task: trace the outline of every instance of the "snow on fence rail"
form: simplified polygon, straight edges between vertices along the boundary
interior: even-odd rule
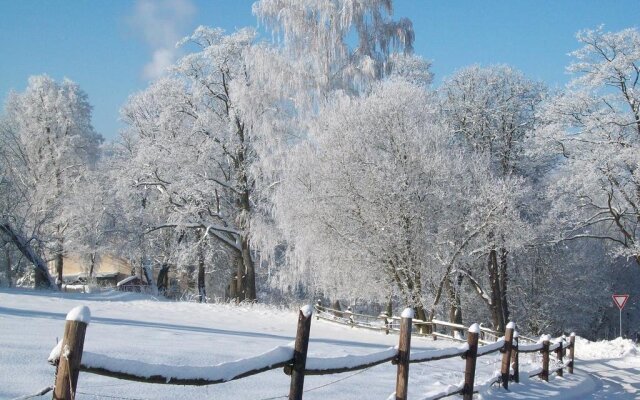
[[[549,336],[543,336],[539,343],[519,346],[515,323],[509,323],[504,336],[494,343],[479,346],[482,329],[477,323],[467,329],[467,342],[457,347],[411,353],[410,345],[414,320],[413,310],[407,308],[399,319],[399,345],[394,347],[367,355],[351,355],[323,358],[307,357],[310,329],[313,307],[305,306],[299,312],[296,338],[294,343],[277,347],[257,356],[205,367],[177,366],[145,363],[134,360],[120,359],[83,351],[85,333],[91,317],[89,308],[82,306],[69,311],[63,338],[50,353],[49,362],[56,366],[56,374],[53,399],[73,399],[80,371],[127,380],[161,384],[204,385],[216,384],[242,378],[270,370],[283,367],[286,374],[291,376],[289,399],[302,399],[305,375],[323,375],[364,369],[387,362],[397,365],[396,390],[388,399],[406,400],[407,394],[409,364],[458,357],[465,359],[465,382],[459,386],[451,386],[445,391],[429,398],[434,399],[459,394],[465,399],[473,399],[476,362],[478,357],[499,351],[503,353],[501,372],[479,386],[484,386],[499,382],[506,389],[510,381],[519,382],[518,353],[541,352],[543,357],[542,368],[534,374],[545,380],[554,372],[561,376],[565,367],[573,374],[575,337],[572,333],[568,344],[564,338],[559,338],[552,342]],[[552,351],[556,353],[557,362],[549,369],[549,355]],[[569,350],[568,361],[563,361],[566,350]],[[460,325],[451,324],[458,330]],[[425,320],[416,323],[425,325]]]
[[[400,333],[399,324],[401,317],[393,316],[389,316],[384,312],[377,316],[355,313],[349,307],[345,310],[334,309],[323,306],[319,302],[315,305],[316,315],[316,319],[322,319],[354,327],[362,328],[377,331],[382,331],[387,334],[392,333]],[[412,323],[415,328],[412,334],[419,336],[430,336],[436,341],[438,337],[456,341],[465,342],[459,333],[468,329],[465,325],[452,323],[435,319],[428,321],[413,319]],[[497,341],[504,333],[480,326],[480,337],[479,342],[482,344],[488,344]],[[442,330],[450,330],[449,334],[437,331],[439,327]],[[535,340],[521,336],[520,339],[535,342]]]

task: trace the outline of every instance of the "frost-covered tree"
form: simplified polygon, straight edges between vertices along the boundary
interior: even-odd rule
[[[391,18],[393,8],[391,0],[317,0],[302,2],[295,0],[260,0],[253,5],[253,11],[259,21],[265,24],[280,43],[289,63],[293,63],[295,69],[302,75],[291,84],[318,89],[320,96],[336,89],[358,91],[372,81],[387,75],[394,68],[389,56],[398,50],[405,53],[411,53],[414,39],[414,34],[411,21],[405,18],[396,21]]]
[[[305,122],[335,89],[357,91],[366,82],[377,78],[392,67],[384,64],[393,49],[410,50],[413,36],[409,21],[394,22],[387,16],[391,3],[352,2],[284,3],[261,1],[254,6],[255,15],[275,32],[284,33],[280,44],[254,43],[255,32],[246,28],[228,36],[220,29],[200,27],[180,44],[195,51],[177,62],[170,78],[154,83],[148,90],[132,98],[123,113],[134,149],[132,156],[140,166],[131,178],[137,188],[146,191],[153,187],[155,223],[149,230],[170,229],[180,238],[185,229],[193,229],[211,238],[226,250],[235,261],[236,269],[234,289],[239,298],[256,299],[255,257],[264,247],[267,254],[280,243],[272,227],[270,196],[279,181],[288,146],[306,137]],[[424,81],[429,80],[428,63],[415,59],[405,60],[398,57],[398,64],[406,65],[406,73]],[[354,32],[360,40],[357,46],[350,46],[348,36]]]
[[[445,127],[438,124],[434,105],[424,89],[399,79],[373,85],[372,94],[357,98],[341,95],[322,110],[311,125],[310,140],[297,146],[287,166],[287,172],[275,198],[275,214],[287,241],[290,268],[277,272],[276,278],[282,286],[294,286],[300,281],[310,289],[330,296],[382,301],[394,293],[405,303],[416,307],[420,318],[427,318],[428,311],[439,302],[445,288],[444,276],[448,276],[459,261],[487,244],[477,240],[494,228],[498,215],[510,215],[515,225],[519,219],[509,204],[504,204],[507,193],[517,194],[517,181],[493,180],[483,162],[450,147]],[[493,192],[506,193],[495,202]]]
[[[62,277],[65,233],[72,219],[70,207],[66,207],[67,196],[78,180],[96,160],[99,145],[102,139],[94,130],[91,124],[91,108],[86,95],[76,84],[69,80],[58,83],[46,75],[30,77],[27,89],[22,93],[12,93],[6,102],[4,114],[5,122],[3,151],[16,192],[20,194],[22,201],[9,218],[14,220],[14,233],[19,239],[16,246],[33,250],[32,242],[38,243],[47,255],[55,259],[59,285]],[[27,257],[33,262],[36,254]]]
[[[507,66],[495,66],[484,68],[477,66],[470,66],[459,71],[445,81],[439,89],[441,101],[441,111],[443,120],[452,132],[456,143],[470,153],[483,155],[492,174],[500,178],[516,176],[527,178],[531,181],[536,179],[540,166],[528,157],[525,151],[535,131],[535,112],[543,98],[544,90],[543,86],[526,78],[523,74]],[[503,230],[503,233],[489,232],[485,238],[489,244],[484,265],[474,267],[475,275],[486,275],[486,286],[480,284],[480,280],[468,275],[470,282],[478,291],[491,311],[493,323],[497,329],[502,331],[509,318],[509,258],[513,259],[514,248],[508,248],[504,242],[511,233]]]
[[[180,240],[185,230],[196,230],[198,243],[210,235],[219,246],[228,250],[236,266],[237,296],[251,300],[256,300],[254,261],[250,246],[250,219],[252,211],[252,194],[256,186],[249,170],[256,158],[253,135],[238,112],[237,103],[242,100],[235,96],[234,85],[249,85],[245,59],[253,41],[254,33],[249,29],[226,36],[222,30],[201,27],[185,42],[198,46],[199,50],[178,61],[171,77],[155,82],[146,90],[132,97],[122,111],[123,119],[129,125],[126,132],[130,163],[136,167],[124,175],[140,193],[152,190],[152,195],[144,197],[149,204],[143,212],[152,214],[148,233],[165,229],[174,231],[176,240]]]
[[[76,183],[66,194],[66,206],[70,208],[70,220],[65,237],[66,247],[75,254],[81,257],[87,267],[87,276],[90,280],[94,278],[95,269],[100,256],[109,253],[119,253],[120,245],[117,240],[128,231],[122,226],[123,208],[115,193],[116,187],[105,165],[98,164],[96,168],[86,172],[78,178]]]
[[[604,32],[602,28],[578,32],[577,39],[584,46],[573,52],[574,61],[567,70],[575,75],[565,90],[557,95],[542,112],[544,141],[539,142],[539,151],[553,151],[559,155],[559,168],[553,175],[549,194],[554,204],[550,219],[562,231],[554,240],[595,239],[609,242],[613,256],[626,256],[640,262],[640,130],[640,34],[637,29],[628,29],[618,32]]]

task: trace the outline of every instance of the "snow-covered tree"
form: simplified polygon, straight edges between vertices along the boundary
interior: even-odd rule
[[[69,208],[64,204],[72,187],[77,184],[79,179],[95,161],[98,154],[98,146],[102,139],[94,130],[91,124],[91,108],[86,95],[76,84],[69,80],[58,83],[46,75],[30,77],[27,89],[22,93],[12,93],[6,102],[4,115],[5,121],[3,152],[11,179],[22,200],[11,216],[15,221],[14,231],[23,243],[19,247],[34,249],[31,242],[36,241],[42,246],[48,256],[55,258],[59,285],[62,278],[65,233],[72,219]]]
[[[287,240],[290,267],[276,274],[276,279],[284,288],[302,282],[310,289],[330,296],[385,301],[394,293],[405,303],[416,307],[421,318],[426,318],[428,309],[439,302],[445,286],[444,280],[462,259],[486,244],[477,240],[491,230],[502,215],[508,215],[516,226],[520,220],[510,204],[504,203],[508,193],[517,197],[518,181],[493,179],[484,163],[449,146],[446,128],[438,124],[435,106],[425,90],[399,78],[373,85],[371,94],[357,98],[341,95],[322,110],[311,125],[310,140],[299,145],[288,162],[286,174],[275,199],[275,214]],[[505,196],[492,196],[497,191]]]
[[[445,81],[439,89],[441,100],[441,114],[444,121],[453,133],[455,142],[469,153],[484,155],[492,174],[499,178],[518,176],[534,180],[540,166],[527,156],[525,151],[535,131],[535,111],[543,99],[544,87],[540,84],[529,80],[521,73],[507,66],[495,66],[484,68],[477,66],[470,66],[459,71]],[[509,300],[508,296],[509,278],[508,260],[516,249],[507,247],[504,242],[511,233],[503,230],[503,233],[489,232],[485,239],[490,245],[484,262],[474,268],[476,275],[486,275],[486,289],[483,289],[478,280],[469,276],[470,282],[479,292],[488,294],[482,297],[491,311],[494,327],[502,331],[509,318]]]
[[[578,32],[577,39],[584,46],[573,52],[574,61],[567,69],[575,76],[566,89],[550,102],[542,113],[544,141],[539,142],[539,151],[554,151],[559,157],[560,168],[553,174],[550,194],[554,205],[550,218],[562,231],[554,240],[594,239],[608,241],[613,256],[626,256],[640,262],[640,135],[640,34],[637,29],[628,29],[618,32],[604,32],[602,28]]]
[[[131,177],[140,190],[157,189],[152,196],[163,204],[151,229],[173,229],[178,235],[186,229],[197,229],[228,251],[236,266],[234,289],[239,298],[256,299],[255,257],[264,246],[267,254],[279,244],[272,227],[270,196],[279,179],[289,145],[306,138],[305,122],[335,89],[357,91],[367,82],[380,77],[391,65],[383,65],[393,49],[411,49],[413,35],[409,21],[394,22],[387,16],[391,2],[353,2],[283,3],[262,1],[255,4],[254,12],[272,31],[284,33],[281,44],[255,43],[253,30],[245,29],[230,35],[219,29],[201,27],[179,44],[196,51],[177,61],[170,78],[156,82],[146,91],[132,98],[123,111],[129,135],[135,143],[136,177]],[[418,79],[429,80],[428,63],[415,59],[406,62],[398,57],[398,62]],[[359,39],[358,45],[350,47],[348,36],[354,32]]]
[[[237,266],[237,294],[249,300],[256,300],[254,264],[249,241],[252,194],[255,186],[249,170],[255,158],[251,133],[238,113],[232,84],[247,85],[246,54],[253,41],[254,33],[249,29],[226,36],[222,30],[201,27],[186,41],[200,49],[178,61],[172,76],[154,83],[146,90],[132,97],[122,111],[123,119],[128,125],[126,133],[130,147],[130,163],[136,167],[123,175],[139,191],[145,193],[152,189],[152,195],[144,197],[149,203],[145,212],[152,214],[148,233],[169,228],[179,239],[185,230],[197,230],[198,243],[210,235],[217,244],[227,250]]]
[[[390,55],[395,52],[411,53],[413,48],[414,34],[411,21],[405,18],[396,21],[391,18],[393,7],[391,0],[317,0],[302,2],[295,0],[259,0],[253,6],[253,11],[257,18],[269,28],[278,42],[282,43],[282,48],[289,62],[295,65],[295,70],[304,75],[292,81],[292,85],[299,85],[308,88],[317,88],[320,96],[336,89],[359,91],[370,83],[390,73],[393,64],[390,60]]]

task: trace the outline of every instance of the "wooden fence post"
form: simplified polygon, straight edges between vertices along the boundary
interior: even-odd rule
[[[351,306],[348,306],[346,311],[344,313],[346,316],[348,324],[353,328],[355,323],[355,322],[352,309]]]
[[[466,360],[465,373],[464,385],[462,390],[463,400],[472,400],[475,375],[477,352],[480,329],[478,324],[474,324],[469,327],[467,337],[468,349],[465,356]]]
[[[513,379],[514,382],[519,383],[519,350],[518,352],[519,346],[519,335],[517,331],[514,331],[513,341],[512,346],[512,357]]]
[[[563,375],[563,366],[562,368],[563,360],[563,345],[564,341],[562,339],[559,343],[559,347],[556,349],[556,353],[557,361],[560,363],[561,367],[556,371],[557,375],[558,376],[562,377]]]
[[[312,318],[313,308],[310,304],[301,308],[299,312],[296,337],[294,348],[293,366],[291,369],[291,380],[289,396],[289,400],[301,400],[302,398],[304,383],[304,375],[306,364],[307,354],[310,332],[310,327]]]
[[[549,355],[550,339],[549,335],[543,335],[542,338],[543,346],[541,351],[542,355],[542,371],[540,375],[541,379],[548,382],[549,372]]]
[[[319,298],[316,303],[316,308],[317,312],[316,315],[316,319],[319,320],[320,316],[320,309],[322,306],[322,302]]]
[[[400,329],[397,364],[397,375],[395,397],[396,400],[407,400],[409,366],[410,356],[411,333],[412,329],[412,320],[414,317],[414,312],[412,308],[406,308],[401,315]]]
[[[390,334],[389,333],[389,321],[388,319],[389,317],[386,312],[383,311],[378,317],[384,325],[384,330],[386,335]]]
[[[573,371],[574,365],[575,344],[575,333],[572,332],[570,335],[570,342],[569,357],[570,361],[568,365],[568,371],[571,375],[575,372]]]
[[[510,370],[513,337],[515,326],[515,322],[509,322],[506,328],[505,333],[503,349],[502,363],[501,368],[501,376],[502,384],[503,388],[508,389],[509,376]]]
[[[65,328],[60,350],[53,393],[53,400],[74,400],[79,373],[79,366],[81,362],[86,329],[90,321],[91,316],[89,308],[85,306],[78,306],[73,309],[67,314]]]

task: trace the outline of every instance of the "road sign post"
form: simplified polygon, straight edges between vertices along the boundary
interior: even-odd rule
[[[627,294],[622,295],[614,294],[612,297],[615,303],[619,309],[620,322],[619,329],[619,334],[622,339],[622,310],[626,304],[627,300],[628,302],[629,295]]]

